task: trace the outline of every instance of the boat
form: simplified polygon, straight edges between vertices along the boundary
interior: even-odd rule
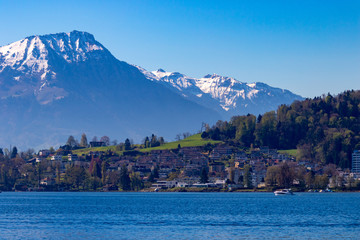
[[[293,195],[293,191],[292,193],[291,189],[280,189],[282,190],[278,190],[273,193],[276,195]]]

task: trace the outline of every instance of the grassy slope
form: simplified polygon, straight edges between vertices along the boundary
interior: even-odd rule
[[[203,146],[207,144],[208,143],[214,144],[219,143],[221,143],[221,141],[206,140],[202,139],[200,134],[195,134],[183,140],[167,143],[161,146],[152,148],[141,149],[140,151],[143,152],[148,152],[154,150],[155,150],[176,149],[180,143],[181,148],[182,147],[190,147]]]
[[[102,151],[105,152],[110,149],[112,151],[117,153],[118,154],[122,154],[122,152],[120,151],[116,151],[116,146],[108,146],[104,147],[101,147],[87,148],[75,150],[72,152],[79,155],[86,154],[87,154],[91,151],[95,152],[96,151],[100,151],[98,152]]]
[[[284,154],[288,154],[292,156],[297,157],[297,149],[291,149],[287,150],[278,150],[279,153]]]
[[[148,152],[154,150],[177,149],[179,143],[181,147],[190,147],[203,146],[207,144],[208,143],[214,144],[219,143],[222,141],[204,140],[202,139],[200,134],[196,134],[189,137],[183,140],[167,143],[161,146],[157,147],[142,149],[134,149],[143,152]],[[101,147],[89,148],[74,150],[73,153],[80,155],[84,154],[88,154],[91,151],[102,151],[104,152],[110,149],[111,151],[115,152],[120,155],[123,153],[120,151],[116,151],[116,146],[108,146],[106,147]]]

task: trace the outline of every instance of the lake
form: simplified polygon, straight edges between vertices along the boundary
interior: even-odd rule
[[[275,196],[271,193],[41,193],[31,192],[27,193],[3,192],[0,196],[0,239],[240,239],[244,238],[257,239],[341,239],[345,238],[360,239],[360,193],[297,193],[293,196]]]

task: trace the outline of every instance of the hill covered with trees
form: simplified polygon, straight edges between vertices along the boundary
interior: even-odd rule
[[[342,168],[351,168],[351,155],[354,149],[360,149],[360,91],[350,90],[335,96],[329,94],[301,101],[296,101],[290,105],[282,105],[278,107],[277,111],[271,111],[257,117],[250,114],[246,116],[233,116],[229,122],[223,121],[218,121],[212,128],[208,127],[202,134],[202,138],[206,138],[224,141],[233,145],[249,148],[257,146],[267,146],[271,148],[282,149],[298,149],[298,160],[304,159],[325,164],[335,164]]]

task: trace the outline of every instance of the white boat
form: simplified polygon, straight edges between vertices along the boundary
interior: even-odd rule
[[[291,189],[280,189],[282,190],[278,190],[273,193],[276,195],[293,195],[293,191],[292,193]]]

